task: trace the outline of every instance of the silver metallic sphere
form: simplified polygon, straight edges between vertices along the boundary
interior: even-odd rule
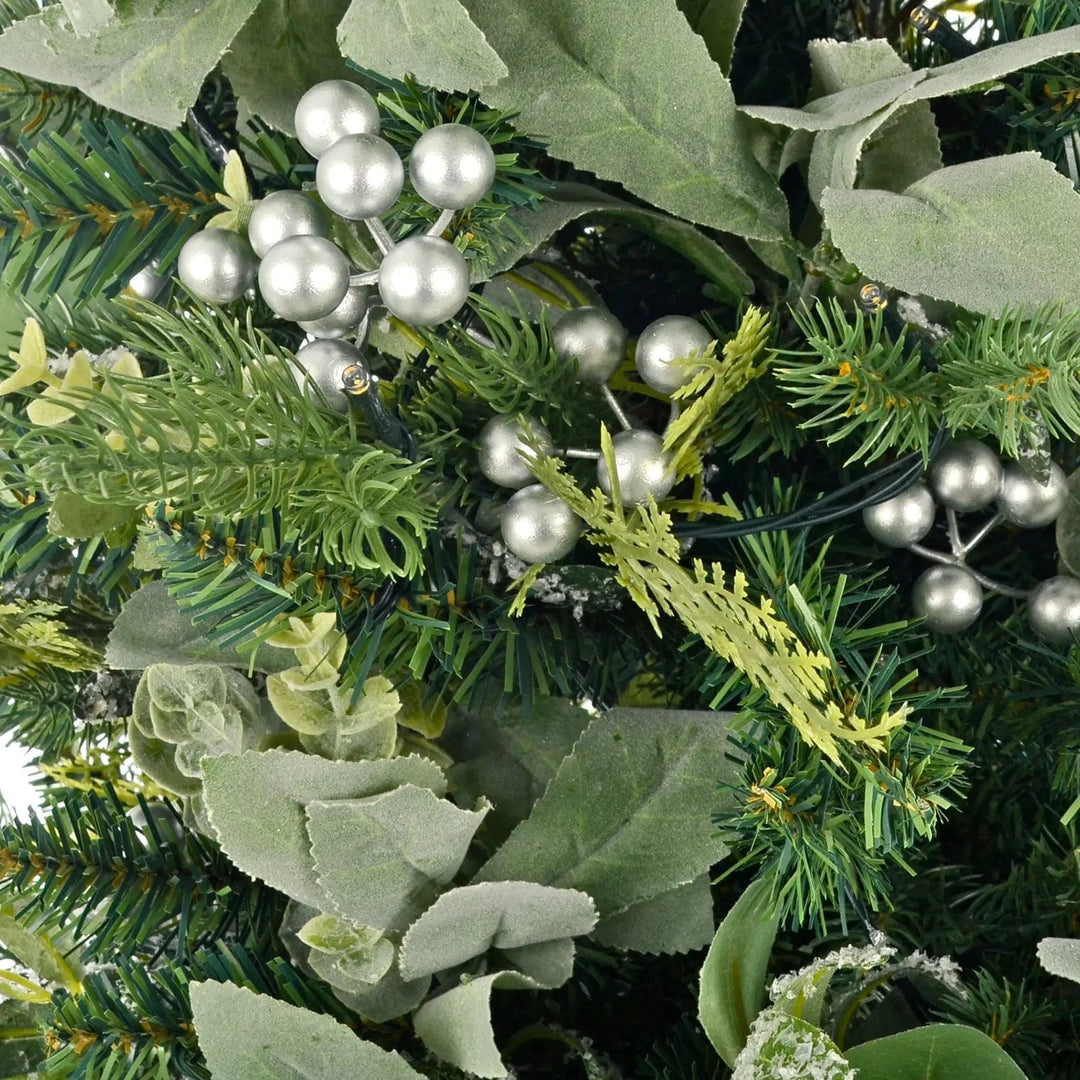
[[[981,610],[983,596],[981,587],[974,577],[964,568],[957,566],[938,565],[924,571],[916,581],[912,594],[912,605],[916,614],[925,617],[927,628],[939,633],[958,633],[970,627],[977,618]]]
[[[246,240],[235,233],[224,229],[213,228],[204,230],[188,239],[180,251],[178,262],[178,276],[189,292],[199,300],[217,303],[227,303],[239,299],[253,285],[258,266],[255,254]]]
[[[299,141],[312,156],[318,158],[340,139],[348,135],[364,133],[378,134],[380,130],[380,118],[377,105],[373,97],[359,85],[343,80],[328,80],[311,87],[298,102],[294,115],[294,124]]]
[[[508,488],[521,488],[536,482],[521,451],[527,455],[531,453],[527,443],[522,440],[523,426],[517,416],[499,415],[489,421],[481,431],[478,438],[479,450],[478,458],[481,472],[491,482]],[[549,452],[553,447],[551,436],[542,423],[527,417],[525,422],[533,437]]]
[[[326,405],[334,412],[345,414],[349,411],[350,400],[343,390],[343,373],[352,365],[363,362],[363,356],[360,350],[344,341],[333,339],[321,339],[301,347],[296,353],[296,359],[304,371],[296,371],[297,383],[309,400],[320,406]]]
[[[607,381],[623,361],[626,352],[627,332],[615,315],[598,307],[586,306],[572,309],[559,318],[554,327],[553,341],[556,352],[563,361],[576,360],[579,377],[585,382],[601,384]]]
[[[902,547],[919,541],[931,530],[935,516],[935,507],[933,496],[923,483],[917,483],[894,497],[866,508],[862,512],[864,525],[873,538],[890,547]]]
[[[684,316],[667,316],[656,320],[645,328],[638,340],[635,352],[635,362],[639,375],[648,386],[668,395],[688,382],[693,376],[693,369],[677,366],[672,362],[702,352],[713,340],[712,335],[694,319]]]
[[[1056,576],[1039,583],[1031,590],[1027,598],[1028,617],[1033,630],[1041,637],[1057,645],[1071,644],[1080,633],[1080,580],[1067,576]]]
[[[673,488],[675,477],[671,467],[670,455],[664,452],[662,438],[651,431],[635,429],[617,433],[612,440],[616,471],[621,497],[624,504],[631,506],[646,503],[650,496],[659,501]],[[598,483],[604,493],[611,496],[611,481],[605,458],[598,461]]]
[[[259,288],[268,305],[283,319],[310,321],[323,318],[332,313],[344,299],[349,287],[349,265],[344,254],[329,239],[313,236],[293,236],[282,241],[269,250],[260,264],[258,274]]]
[[[327,236],[329,232],[329,219],[325,209],[311,198],[299,191],[291,190],[274,191],[262,199],[254,207],[248,225],[248,240],[257,255],[261,258],[277,243],[292,236],[301,235]]]
[[[930,466],[928,474],[929,485],[935,496],[948,508],[963,512],[983,509],[997,498],[1002,486],[1003,467],[996,454],[988,447],[972,439],[959,439],[951,442],[939,453]]]
[[[316,168],[316,186],[322,200],[331,211],[349,220],[358,220],[377,217],[390,208],[401,194],[404,182],[404,167],[392,145],[377,135],[357,134],[340,139],[322,155]]]
[[[461,209],[479,202],[491,190],[496,174],[495,155],[488,141],[476,129],[460,124],[444,124],[430,129],[422,135],[413,148],[409,160],[409,174],[414,190],[428,203],[442,209]]]
[[[998,509],[1009,522],[1025,528],[1037,528],[1053,522],[1061,512],[1067,500],[1068,492],[1065,474],[1057,464],[1051,463],[1049,481],[1045,484],[1041,484],[1028,475],[1017,462],[1010,462],[1004,468],[1004,481],[997,499]]]
[[[160,263],[155,259],[145,265],[130,278],[125,289],[125,293],[148,300],[152,300],[168,285],[169,279],[157,273]]]
[[[567,555],[574,547],[582,530],[582,522],[573,513],[568,505],[538,483],[519,490],[509,499],[503,511],[501,522],[502,537],[509,551],[526,562],[534,563],[553,562]]]
[[[451,318],[465,302],[469,288],[469,270],[465,259],[452,244],[438,237],[418,236],[408,238],[396,244],[383,258],[379,271],[378,289],[383,302],[390,313],[408,324],[432,327]]]
[[[369,303],[369,289],[362,285],[350,285],[343,300],[332,312],[320,319],[300,321],[299,326],[307,333],[319,338],[339,338],[358,332],[367,315]]]

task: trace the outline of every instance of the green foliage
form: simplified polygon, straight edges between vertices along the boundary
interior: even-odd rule
[[[847,1057],[858,1069],[858,1075],[869,1080],[946,1080],[956,1075],[958,1069],[975,1070],[979,1076],[994,1080],[1024,1080],[1024,1074],[994,1040],[972,1029],[958,1025],[932,1025],[867,1042],[849,1051]]]

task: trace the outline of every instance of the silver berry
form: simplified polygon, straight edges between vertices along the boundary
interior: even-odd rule
[[[379,271],[378,287],[383,302],[391,314],[412,325],[433,326],[450,319],[465,303],[469,288],[469,270],[465,259],[453,245],[441,238],[426,236],[408,238],[396,244],[383,258]]]
[[[566,503],[555,496],[540,484],[533,484],[518,491],[508,500],[501,517],[502,536],[508,550],[522,560],[532,563],[553,562],[567,555],[574,547],[582,530],[582,523]]]
[[[259,267],[258,278],[260,291],[269,306],[283,319],[310,321],[323,318],[335,310],[344,298],[349,288],[349,265],[344,254],[329,239],[313,236],[294,236],[281,241],[267,252]]]
[[[1080,580],[1067,576],[1057,576],[1039,583],[1029,593],[1027,599],[1028,617],[1033,630],[1040,636],[1054,644],[1061,645],[1072,643],[1080,633]]]
[[[933,496],[923,483],[917,483],[894,497],[866,508],[862,512],[864,525],[873,538],[889,547],[903,547],[921,540],[931,529],[935,516],[935,507]]]
[[[523,439],[523,423],[517,416],[501,415],[490,420],[481,431],[478,438],[479,450],[479,466],[483,475],[493,483],[510,488],[520,488],[536,482],[524,455],[531,454],[531,449]],[[551,436],[543,424],[533,418],[525,418],[525,424],[533,437],[548,453],[553,447]]]
[[[579,377],[586,382],[603,384],[612,376],[625,357],[627,340],[626,330],[615,316],[599,307],[587,306],[570,310],[560,317],[554,326],[553,341],[556,352],[562,360],[576,362]]]
[[[972,574],[962,567],[939,565],[925,570],[916,581],[912,595],[912,606],[917,615],[925,617],[926,627],[940,633],[958,633],[973,625],[981,610],[983,597],[981,587]]]
[[[689,382],[693,376],[693,369],[675,364],[675,361],[701,353],[713,340],[712,335],[694,319],[684,316],[667,316],[656,320],[647,326],[638,339],[635,352],[635,362],[639,375],[648,386],[665,394],[669,394]]]
[[[444,124],[430,129],[422,135],[414,146],[409,159],[409,174],[414,190],[428,203],[442,209],[461,209],[477,203],[489,192],[494,182],[496,170],[494,153],[486,138],[473,128],[460,124]]]
[[[980,510],[986,507],[998,497],[1003,482],[1003,467],[998,457],[989,447],[972,439],[959,439],[949,443],[931,463],[928,474],[929,485],[934,494],[947,508],[963,512]]]
[[[380,119],[377,105],[373,97],[359,85],[343,80],[328,80],[311,87],[298,102],[294,115],[294,124],[299,141],[312,156],[318,158],[340,139],[348,135],[364,133],[377,135],[380,130]]]
[[[343,300],[332,312],[320,319],[299,321],[299,327],[316,338],[339,338],[355,333],[360,334],[369,307],[369,288],[361,285],[350,285]]]
[[[673,487],[675,478],[671,466],[670,455],[664,451],[662,439],[653,432],[637,429],[617,433],[612,440],[616,474],[623,503],[631,506],[646,503],[650,497],[657,500],[664,498]],[[604,493],[610,496],[612,487],[606,460],[602,457],[598,463],[598,483]]]
[[[178,262],[178,276],[189,292],[198,299],[208,302],[227,303],[239,299],[253,285],[258,267],[258,261],[248,242],[237,234],[228,230],[215,228],[204,230],[188,239],[180,251]]]
[[[1005,466],[1003,483],[997,499],[998,511],[1010,522],[1025,528],[1036,528],[1052,523],[1063,510],[1068,495],[1067,482],[1064,472],[1057,464],[1051,462],[1049,479],[1044,485],[1027,474],[1018,463],[1012,462]]]
[[[316,170],[316,186],[322,200],[331,211],[350,221],[378,217],[393,205],[401,193],[404,182],[404,168],[398,154],[390,143],[376,135],[358,134],[341,138],[320,157]]]
[[[360,350],[346,342],[334,339],[320,339],[304,346],[296,352],[296,359],[302,370],[296,370],[297,383],[309,399],[320,406],[326,405],[335,412],[343,414],[348,412],[350,399],[343,390],[343,373],[352,365],[363,362],[363,356]]]
[[[139,297],[148,300],[153,300],[168,284],[168,278],[158,274],[159,261],[155,259],[145,265],[130,278],[125,289],[125,294]]]
[[[281,241],[295,235],[311,235],[325,237],[329,232],[329,218],[324,208],[307,195],[295,190],[284,190],[271,193],[256,203],[248,223],[248,240],[257,255],[261,258],[275,245]]]

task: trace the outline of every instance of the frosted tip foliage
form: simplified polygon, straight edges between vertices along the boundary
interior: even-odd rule
[[[383,302],[390,313],[407,323],[420,326],[432,326],[448,320],[460,309],[468,296],[469,284],[468,266],[462,254],[449,242],[437,237],[419,236],[405,239],[395,245],[383,258],[379,271],[378,289]]]
[[[325,209],[308,196],[298,191],[277,191],[266,196],[255,205],[248,223],[248,239],[256,255],[263,257],[276,244],[292,236],[301,235],[327,236],[329,231],[329,219]]]
[[[349,287],[349,265],[343,253],[329,239],[313,236],[294,236],[282,241],[269,250],[260,265],[258,278],[260,291],[268,304],[280,317],[296,321],[321,319],[333,312],[345,297]]]
[[[574,548],[582,529],[582,524],[567,504],[548,491],[540,484],[534,484],[518,491],[507,503],[501,519],[502,538],[510,552],[528,563],[553,562],[564,557]]]
[[[344,80],[328,80],[311,87],[298,102],[294,115],[294,124],[299,141],[311,155],[318,158],[339,140],[349,135],[360,134],[378,135],[380,128],[379,112],[374,98],[362,87]]]
[[[445,124],[430,129],[422,135],[415,145],[409,159],[409,177],[418,195],[428,203],[442,209],[462,209],[479,201],[490,191],[495,178],[496,168],[494,152],[486,139],[476,129],[460,124]]]
[[[178,276],[185,287],[197,299],[214,303],[228,303],[238,299],[254,284],[258,263],[250,244],[236,233],[222,229],[207,229],[188,239],[181,250],[178,261]]]
[[[569,310],[556,321],[553,333],[553,342],[556,352],[563,361],[576,363],[579,377],[587,383],[605,384],[626,357],[627,331],[615,316],[601,308],[593,306],[585,306]]]
[[[392,206],[402,191],[404,180],[404,167],[392,145],[378,136],[362,133],[341,138],[321,156],[316,169],[316,184],[320,196],[331,211],[349,220],[360,220],[380,216]]]

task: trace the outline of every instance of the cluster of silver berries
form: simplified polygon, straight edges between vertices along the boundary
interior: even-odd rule
[[[566,503],[536,482],[529,464],[531,453],[525,434],[547,454],[571,458],[585,458],[597,461],[597,484],[610,497],[613,486],[608,464],[596,449],[556,449],[548,429],[533,417],[495,416],[479,435],[479,469],[488,480],[502,487],[518,489],[501,510],[501,534],[508,551],[529,563],[552,562],[564,557],[574,548],[584,525]],[[554,324],[554,348],[561,359],[575,365],[579,380],[599,386],[622,430],[612,437],[616,480],[623,505],[634,506],[664,498],[674,485],[675,476],[660,434],[633,426],[606,384],[627,355],[627,331],[615,316],[602,308],[590,306],[569,310]],[[695,319],[670,315],[652,322],[640,335],[633,355],[638,374],[648,386],[668,395],[694,377],[693,367],[675,362],[701,353],[714,339]]]
[[[257,202],[250,215],[246,237],[225,229],[207,229],[187,240],[179,256],[178,275],[190,294],[207,302],[226,303],[239,299],[255,286],[275,314],[298,323],[316,342],[301,349],[296,357],[315,383],[328,389],[331,405],[343,412],[347,407],[338,370],[360,360],[359,351],[340,339],[353,335],[362,340],[369,303],[369,286],[375,285],[388,312],[410,325],[433,326],[452,318],[467,300],[470,270],[461,252],[442,236],[456,211],[477,203],[492,189],[497,165],[491,146],[479,132],[462,124],[443,124],[427,130],[414,145],[408,160],[409,181],[419,197],[442,212],[428,231],[394,242],[379,218],[400,198],[405,182],[405,167],[393,146],[380,136],[380,117],[375,100],[361,86],[342,80],[329,80],[307,90],[295,109],[295,125],[299,141],[317,160],[315,188],[319,197],[295,190],[273,192]],[[331,214],[366,225],[383,257],[377,270],[357,273],[331,237]]]
[[[891,547],[903,547],[938,564],[919,576],[911,593],[913,608],[931,630],[942,633],[958,633],[973,625],[982,608],[984,589],[1025,601],[1029,621],[1036,634],[1054,644],[1070,644],[1080,632],[1080,580],[1066,575],[1051,577],[1029,590],[1014,588],[990,578],[966,564],[969,555],[994,528],[1006,522],[1027,529],[1045,527],[1056,520],[1067,500],[1066,478],[1057,464],[1051,464],[1048,480],[1041,484],[1015,462],[1003,463],[990,448],[972,439],[952,440],[931,464],[925,479],[897,496],[863,510],[864,525],[876,540]],[[936,502],[945,507],[948,553],[927,548],[920,543],[935,524]],[[989,510],[994,512],[965,539],[961,537],[958,514]]]

